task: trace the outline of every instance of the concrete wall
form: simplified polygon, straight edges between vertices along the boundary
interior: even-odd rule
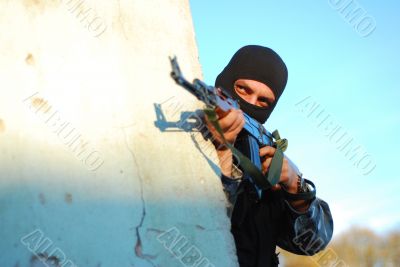
[[[2,0],[0,7],[0,266],[141,266],[236,266],[235,251],[225,207],[225,200],[214,163],[215,153],[199,134],[166,127],[169,123],[157,121],[156,115],[163,111],[167,121],[178,121],[182,111],[191,111],[202,106],[173,82],[169,75],[170,69],[168,56],[176,54],[188,78],[201,77],[201,73],[188,0],[129,0],[105,1],[83,0]]]

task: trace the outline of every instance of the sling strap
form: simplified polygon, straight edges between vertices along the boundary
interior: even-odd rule
[[[221,128],[218,121],[218,116],[213,108],[205,108],[204,112],[210,122],[214,127],[220,136],[223,141],[225,146],[229,148],[238,160],[239,164],[248,175],[253,178],[254,183],[259,189],[264,190],[268,189],[279,182],[282,169],[282,166],[284,157],[283,152],[287,149],[288,145],[287,139],[281,139],[278,131],[276,129],[272,134],[275,140],[274,145],[276,149],[268,171],[265,176],[260,169],[253,164],[250,160],[231,144],[227,142],[224,136]]]

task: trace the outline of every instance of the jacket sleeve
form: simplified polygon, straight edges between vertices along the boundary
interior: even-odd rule
[[[324,201],[318,198],[312,200],[307,211],[303,212],[299,212],[292,208],[287,200],[283,200],[285,208],[283,215],[281,226],[278,237],[277,245],[282,248],[293,253],[301,255],[313,255],[324,249],[332,238],[333,230],[333,219],[328,204]]]

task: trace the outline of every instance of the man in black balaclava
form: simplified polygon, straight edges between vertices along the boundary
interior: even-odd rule
[[[247,114],[264,124],[272,112],[278,100],[282,94],[286,85],[288,77],[288,72],[285,64],[276,52],[271,49],[260,46],[250,45],[242,48],[234,54],[231,60],[221,73],[218,76],[215,83],[215,86],[224,88],[230,92],[239,102],[241,109]],[[275,100],[267,106],[261,107],[260,106],[248,103],[239,96],[240,92],[235,89],[235,82],[239,79],[253,80],[265,84],[273,94],[275,98]]]
[[[285,155],[279,183],[270,189],[263,191],[260,200],[257,196],[257,191],[255,187],[249,180],[244,178],[242,170],[234,164],[232,153],[226,146],[221,145],[223,142],[214,127],[207,121],[207,125],[214,138],[222,174],[221,179],[230,202],[231,230],[235,240],[238,260],[241,267],[255,266],[260,267],[278,266],[278,258],[275,252],[277,245],[290,252],[302,255],[313,255],[326,247],[332,236],[333,230],[333,222],[328,204],[319,198],[305,199],[291,197],[316,190],[309,180],[304,180],[296,165]],[[239,103],[241,110],[231,110],[227,112],[217,111],[219,122],[224,134],[225,139],[232,144],[243,134],[242,130],[245,122],[243,112],[257,120],[262,124],[266,122],[282,94],[287,82],[288,72],[285,64],[278,54],[269,48],[255,45],[249,45],[238,50],[224,69],[217,77],[215,85],[228,90]],[[260,157],[262,161],[262,172],[267,172],[276,148],[267,146],[260,149]]]

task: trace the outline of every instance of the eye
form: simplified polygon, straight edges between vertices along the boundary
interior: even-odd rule
[[[244,87],[239,85],[236,85],[237,89],[240,91],[246,92],[244,91],[246,91]]]
[[[268,98],[264,97],[260,97],[259,99],[258,97],[258,101],[264,106],[268,106],[271,105],[271,104]]]
[[[247,95],[252,93],[250,89],[244,86],[240,85],[236,85],[236,88],[239,93],[243,94],[247,94]]]

